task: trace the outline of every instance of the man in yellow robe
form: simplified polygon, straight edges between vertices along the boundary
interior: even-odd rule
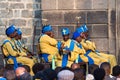
[[[100,63],[100,60],[99,59],[96,59],[95,58],[88,55],[88,52],[85,51],[84,47],[81,45],[81,41],[82,41],[82,32],[77,32],[77,31],[74,33],[73,38],[76,41],[76,44],[78,48],[80,48],[81,49],[84,50],[85,52],[84,53],[80,54],[80,57],[83,62],[86,62],[86,58],[88,59],[88,62],[89,64],[95,64],[98,65]],[[79,37],[78,35],[80,35]],[[85,58],[85,57],[87,57]]]
[[[70,67],[72,63],[73,63],[75,59],[73,57],[73,60],[70,59],[72,55],[71,56],[71,52],[74,48],[74,41],[69,38],[70,32],[71,31],[67,28],[63,28],[61,31],[62,37],[63,35],[63,40],[60,42],[63,44],[61,48],[61,52],[59,53],[62,53],[57,55],[57,59],[58,59],[56,63],[58,65],[56,66],[67,67],[65,66]],[[70,47],[71,44],[71,49]]]
[[[92,54],[88,54],[97,58],[99,58],[101,60],[101,62],[110,62],[111,65],[111,67],[115,66],[117,64],[116,59],[114,55],[110,54],[103,53],[96,50],[96,46],[95,46],[95,43],[87,39],[88,38],[88,29],[86,25],[82,26],[83,27],[83,35],[84,36],[83,39],[81,43],[86,50],[86,52],[88,50],[92,51],[90,53],[92,53]],[[94,54],[93,54],[94,53]],[[96,54],[96,55],[95,54]],[[98,57],[99,56],[99,57]]]
[[[54,55],[55,57],[57,53],[58,54],[59,51],[57,47],[58,41],[54,38],[53,29],[52,31],[52,26],[50,25],[45,25],[47,26],[43,26],[42,31],[42,33],[39,39],[39,44],[40,48],[39,48],[42,54],[41,55],[43,59],[44,57],[45,62],[51,62]]]

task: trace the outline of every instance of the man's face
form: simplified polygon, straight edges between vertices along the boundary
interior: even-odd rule
[[[79,44],[82,40],[82,37],[80,36],[76,38],[76,40]]]
[[[63,40],[66,41],[69,39],[69,34],[67,35],[63,35]]]
[[[87,39],[88,37],[88,32],[89,31],[85,32],[85,35]]]
[[[9,35],[9,37],[14,38],[16,37],[17,33],[16,31],[14,32],[13,33]]]
[[[53,31],[49,31],[44,33],[51,37],[54,38],[54,32]]]
[[[16,40],[21,40],[22,36],[23,35],[18,35],[18,33],[15,37]]]
[[[81,32],[81,36],[83,39],[87,39],[88,37],[88,32],[83,32],[82,34]]]

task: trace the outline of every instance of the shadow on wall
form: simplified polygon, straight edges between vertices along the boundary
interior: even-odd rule
[[[32,23],[33,27],[33,43],[32,48],[33,46],[33,52],[36,52],[37,50],[36,51],[37,47],[37,42],[38,44],[37,40],[38,42],[38,38],[41,32],[41,26],[42,22],[41,18],[42,20],[42,15],[41,4],[41,0],[33,0],[34,4],[33,2],[33,12],[34,10],[33,14],[34,18],[32,22],[33,24]]]
[[[120,64],[120,49],[117,57],[118,61],[118,64]]]

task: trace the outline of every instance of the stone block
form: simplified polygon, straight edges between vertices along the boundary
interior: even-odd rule
[[[14,16],[13,14],[14,18],[21,17],[21,13],[20,10],[14,10],[14,14],[13,12]]]
[[[120,6],[119,3],[120,5],[120,0],[116,0],[116,2],[117,10],[120,11]]]
[[[109,27],[109,37],[111,38],[115,38],[116,36],[116,24],[111,24]]]
[[[32,32],[34,31],[30,28],[21,28],[23,34],[25,35],[29,35],[34,34]]]
[[[25,7],[24,8],[24,3],[11,3],[10,5],[10,9],[24,9]]]
[[[27,18],[32,18],[33,16],[33,12],[28,10],[22,10],[22,17]]]
[[[109,5],[108,0],[93,0],[92,5],[94,10],[95,9],[108,9],[108,3]]]
[[[87,15],[87,23],[92,23],[99,24],[97,23],[102,24],[107,24],[108,22],[108,12],[106,11],[90,11],[92,12],[88,12]]]
[[[70,1],[62,0],[58,0],[58,9],[74,9],[74,0],[68,0]]]
[[[41,14],[41,10],[36,10],[34,14],[34,17],[37,18],[41,18],[42,17]]]
[[[5,28],[0,28],[0,33],[1,35],[5,35]]]
[[[0,10],[0,18],[12,18],[13,16],[13,11],[8,9],[6,10]]]
[[[52,26],[53,28],[54,38],[57,39],[59,37],[57,36],[61,34],[58,34],[58,26]]]
[[[15,24],[17,26],[26,26],[26,20],[22,19],[11,19],[9,22],[10,26],[11,24]]]
[[[39,3],[34,3],[36,4],[30,3],[28,3],[27,5],[26,3],[27,9],[37,9],[41,10],[41,4]]]
[[[118,36],[117,34],[118,38],[117,36],[118,40],[120,37],[120,26],[119,28],[120,24],[118,24],[117,28],[117,32]]]
[[[116,24],[116,12],[117,11],[113,10],[111,12],[111,20],[110,18],[111,22],[110,20],[111,24]]]
[[[65,12],[64,15],[64,21],[67,25],[67,22],[69,24],[73,23],[77,23],[78,21],[76,18],[77,17],[79,17],[77,16],[81,17],[79,21],[80,22],[81,23],[85,23],[86,22],[85,18],[86,20],[86,12],[80,12],[68,11],[70,12]]]
[[[0,2],[6,2],[6,0],[0,0]]]
[[[50,25],[55,24],[53,25],[58,24],[59,24],[63,23],[64,19],[63,17],[63,13],[62,12],[58,12],[54,11],[55,12],[52,11],[48,12],[43,12],[42,15],[42,19],[47,19],[49,21],[44,23],[52,24]],[[44,21],[43,20],[43,22],[44,22]]]
[[[35,2],[41,2],[43,0],[32,0]]]
[[[41,7],[42,5],[42,10],[51,9],[49,10],[53,9],[56,9],[57,4],[56,6],[56,0],[42,0],[41,5],[42,3]]]
[[[38,35],[38,37],[41,33],[41,29],[36,29],[35,34],[36,35]]]
[[[94,25],[92,26],[91,35],[90,33],[91,37],[102,38],[107,38],[108,36],[108,25]]]
[[[29,3],[27,2],[32,3],[35,1],[33,0],[21,0],[21,2],[25,3]]]
[[[41,4],[33,4],[33,9],[37,9],[41,10]]]
[[[33,26],[34,22],[33,23],[33,19],[29,19],[27,22],[27,26],[30,26],[28,27]]]
[[[5,27],[6,26],[8,22],[7,19],[3,18],[1,18],[0,21],[0,26]]]
[[[75,30],[74,26],[59,26],[58,29],[58,39],[64,39],[62,38],[61,29],[65,28],[69,28],[70,30],[70,38],[71,38],[73,33]]]
[[[109,46],[108,42],[109,44],[108,38],[95,38],[97,39],[92,39],[93,42],[95,42],[97,49],[97,50],[102,51],[109,51]]]
[[[115,54],[116,46],[115,42],[116,42],[115,38],[113,39],[114,38],[109,38],[109,53],[115,55],[116,53]]]
[[[109,9],[115,9],[116,5],[117,5],[115,0],[109,0],[109,4],[108,2],[109,6]],[[117,0],[117,1],[118,1],[119,0]]]
[[[1,46],[6,38],[6,35],[1,35],[0,40],[0,44]],[[5,34],[5,30],[3,30],[4,32]]]
[[[27,3],[29,4],[26,4],[27,9],[33,9],[33,4],[31,3]]]
[[[0,3],[0,8],[8,8],[8,2],[3,2],[5,3],[1,2]]]
[[[75,0],[76,2],[75,1],[76,7],[76,9],[92,9],[92,0]]]

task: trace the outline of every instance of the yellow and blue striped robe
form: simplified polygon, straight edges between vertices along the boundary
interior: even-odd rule
[[[44,53],[49,55],[48,58],[48,62],[51,62],[52,61],[52,57],[55,55],[59,53],[57,46],[58,41],[55,39],[45,34],[42,34],[42,35],[39,40],[39,44],[41,52],[44,54]]]
[[[73,62],[79,57],[81,60],[81,61],[85,62],[89,62],[88,56],[85,56],[86,51],[85,51],[83,47],[81,45],[81,48],[77,46],[79,45],[80,45],[80,44],[73,40],[70,39],[66,41],[61,41],[64,43],[64,47],[66,47],[70,48],[72,46],[73,48],[73,50],[70,50],[71,54],[71,56],[68,56],[68,61],[67,66],[70,67]],[[57,62],[59,65],[59,67],[62,63],[62,61],[61,62],[60,59],[63,60],[62,59],[63,56],[60,57],[62,58],[59,58],[59,59]],[[74,45],[72,45],[71,44],[73,41]],[[79,59],[79,61],[80,61],[80,60]]]
[[[23,54],[16,48],[15,44],[14,39],[12,39],[8,37],[6,40],[10,41],[8,42],[6,42],[3,46],[3,52],[5,56],[12,56],[16,57],[17,62],[20,63],[27,65],[30,67],[31,71],[31,73],[30,71],[31,75],[33,75],[32,68],[32,67],[34,64],[33,60],[26,57],[23,57]],[[8,58],[8,63],[13,64],[13,60],[10,58],[9,60]]]
[[[96,58],[101,60],[101,64],[103,62],[108,62],[109,61],[111,65],[111,67],[115,66],[117,64],[116,59],[114,55],[102,53],[97,51],[96,48],[95,43],[89,40],[87,40],[83,39],[81,43],[83,47],[84,47],[87,52],[87,50],[91,50],[91,52],[89,54],[89,56],[94,57],[96,60]]]

